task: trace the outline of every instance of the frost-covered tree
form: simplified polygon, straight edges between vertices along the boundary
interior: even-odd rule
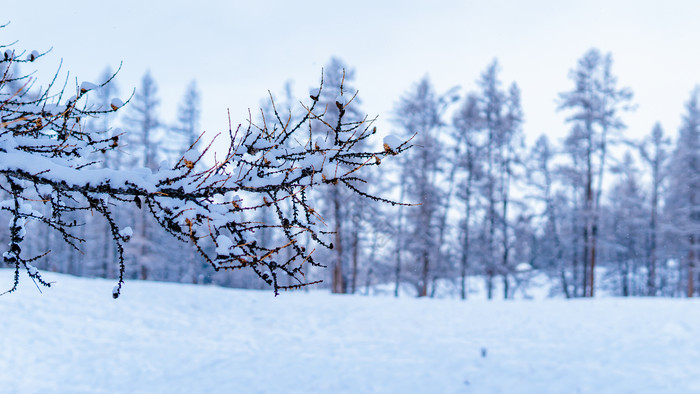
[[[125,126],[128,133],[129,149],[132,156],[133,165],[145,167],[155,171],[158,167],[159,159],[158,144],[159,140],[157,133],[160,129],[162,125],[159,119],[158,111],[160,104],[157,91],[157,84],[148,70],[142,78],[140,87],[136,91],[127,112],[127,115],[124,120]]]
[[[428,296],[428,286],[430,282],[431,271],[434,267],[440,246],[438,232],[438,220],[443,197],[438,178],[441,171],[442,146],[438,135],[444,122],[442,118],[443,98],[437,94],[428,78],[424,77],[400,99],[394,111],[394,121],[404,138],[413,138],[412,143],[417,147],[404,157],[401,176],[403,192],[409,200],[421,204],[406,215],[406,228],[410,241],[404,245],[415,263],[408,269],[399,268],[398,270],[406,273],[405,277],[414,284],[419,296]]]
[[[638,143],[632,142],[646,166],[651,170],[651,178],[649,186],[649,212],[646,254],[647,262],[647,295],[652,296],[656,295],[660,285],[657,273],[659,268],[658,263],[661,257],[660,242],[660,214],[662,186],[667,175],[666,164],[669,156],[668,147],[671,141],[665,136],[661,123],[655,123],[651,133],[643,141]]]
[[[108,225],[118,257],[119,278],[112,295],[118,297],[123,286],[125,273],[124,244],[135,234],[130,225],[115,221],[115,211],[134,206],[156,223],[160,231],[189,244],[216,270],[250,270],[277,291],[310,284],[301,274],[305,265],[318,265],[314,253],[317,247],[330,246],[321,214],[308,199],[309,192],[322,185],[354,190],[352,182],[360,179],[366,168],[380,164],[383,158],[400,153],[407,145],[396,139],[389,139],[383,149],[375,152],[358,149],[359,143],[376,132],[370,122],[344,122],[350,103],[338,103],[339,115],[335,123],[329,123],[317,104],[324,82],[304,106],[304,116],[298,122],[288,123],[275,110],[275,118],[259,125],[250,121],[244,126],[233,127],[214,138],[225,143],[225,149],[216,162],[205,165],[202,159],[208,148],[201,151],[189,150],[169,167],[150,167],[156,157],[153,151],[145,151],[141,168],[125,169],[104,168],[99,164],[105,153],[120,146],[123,137],[83,126],[86,119],[119,110],[125,104],[115,97],[107,109],[94,105],[90,94],[107,86],[109,81],[79,83],[73,95],[64,89],[56,91],[52,83],[40,90],[27,86],[28,76],[5,72],[0,77],[0,187],[7,197],[0,204],[0,209],[9,214],[9,248],[3,255],[3,262],[14,269],[14,282],[9,291],[17,289],[22,269],[35,281],[50,287],[33,264],[45,254],[28,255],[24,249],[27,239],[46,231],[56,233],[68,247],[78,250],[83,240],[76,229],[82,225],[68,214],[76,212],[91,212],[101,217]],[[18,53],[9,48],[0,59],[0,67],[5,71],[15,62],[33,62],[42,55],[36,52]],[[282,233],[275,243],[262,246],[255,241],[254,232],[264,228]],[[269,210],[273,219],[268,224],[250,220],[251,212]],[[390,202],[362,192],[364,197],[378,201]],[[321,126],[308,128],[311,120],[318,121]],[[285,285],[281,277],[290,277],[294,281]],[[311,241],[308,246],[300,241],[307,235]]]
[[[617,182],[613,186],[611,192],[612,197],[601,225],[607,226],[601,239],[607,241],[607,253],[610,274],[615,273],[619,279],[614,287],[620,290],[621,296],[640,295],[647,293],[646,284],[647,279],[641,273],[644,266],[647,229],[649,224],[645,207],[646,199],[643,193],[639,178],[639,172],[631,156],[628,151],[621,163],[612,168],[613,172],[619,175]]]
[[[493,295],[493,279],[499,274],[503,279],[504,297],[509,298],[509,276],[512,272],[513,266],[509,255],[512,244],[509,221],[512,198],[510,194],[515,168],[519,161],[519,149],[522,143],[521,125],[523,116],[520,104],[520,93],[516,84],[512,84],[507,91],[501,88],[501,82],[498,76],[499,64],[495,59],[481,75],[477,82],[480,90],[478,94],[481,123],[483,130],[483,180],[481,184],[481,194],[486,203],[481,234],[482,244],[483,269],[486,276],[487,296],[490,300]]]
[[[670,216],[669,221],[674,225],[669,230],[674,239],[678,240],[678,261],[683,261],[686,268],[686,295],[691,298],[696,290],[696,270],[700,256],[700,101],[700,87],[696,87],[685,105],[686,111],[683,117],[679,135],[674,152],[669,161],[669,183],[665,198],[667,214]]]
[[[173,149],[177,157],[191,148],[196,148],[195,146],[200,139],[202,132],[199,127],[201,115],[201,96],[196,83],[193,79],[189,84],[183,97],[178,107],[177,118],[177,122],[172,128],[176,135],[179,143]]]
[[[499,177],[498,182],[500,202],[501,252],[501,260],[500,269],[503,280],[504,298],[512,297],[510,290],[510,276],[514,274],[516,265],[511,255],[514,243],[518,241],[515,236],[512,236],[511,215],[514,210],[516,201],[511,192],[514,184],[519,178],[518,170],[521,166],[524,144],[522,130],[523,115],[520,100],[520,91],[516,83],[511,83],[506,95],[505,110],[502,128],[498,136],[497,147],[497,156],[499,171]],[[520,225],[521,229],[525,227],[525,218],[521,216]]]
[[[531,151],[527,174],[528,184],[533,190],[531,197],[543,205],[543,209],[540,215],[540,240],[537,244],[537,265],[552,277],[560,280],[562,292],[568,299],[572,296],[567,275],[566,248],[562,233],[563,227],[561,211],[566,208],[561,195],[556,192],[556,175],[554,166],[555,152],[546,135],[541,135],[535,143]]]
[[[460,171],[460,175],[458,179],[457,195],[464,204],[464,214],[461,220],[460,231],[461,236],[459,265],[460,279],[460,295],[462,299],[467,299],[467,276],[470,265],[472,223],[474,219],[474,204],[476,191],[475,182],[481,178],[482,156],[481,142],[482,134],[482,121],[477,94],[469,94],[454,115],[452,131],[457,147],[457,157],[454,163]]]
[[[576,68],[571,70],[569,78],[575,83],[573,89],[560,94],[559,109],[571,112],[566,121],[573,125],[568,145],[580,159],[578,165],[582,167],[584,176],[583,217],[583,282],[584,296],[594,296],[594,276],[596,261],[599,214],[608,154],[608,146],[612,132],[623,130],[625,126],[620,117],[621,112],[628,109],[632,96],[632,91],[628,88],[618,88],[617,79],[612,73],[612,58],[611,54],[603,55],[598,49],[590,49],[578,62]]]

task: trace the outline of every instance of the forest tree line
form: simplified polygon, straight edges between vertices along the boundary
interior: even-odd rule
[[[626,135],[625,118],[633,116],[633,89],[618,86],[611,55],[591,48],[570,71],[571,86],[556,97],[559,110],[567,115],[568,136],[561,141],[552,141],[544,134],[528,145],[523,132],[524,117],[517,82],[506,83],[499,78],[500,64],[494,60],[476,78],[475,90],[437,92],[427,77],[415,82],[396,101],[391,118],[391,133],[409,141],[412,147],[362,183],[353,184],[359,194],[345,188],[329,187],[313,192],[311,198],[326,222],[334,248],[316,250],[313,255],[328,268],[310,268],[304,274],[309,281],[320,280],[335,293],[386,293],[467,298],[482,285],[488,297],[513,298],[517,292],[527,292],[533,278],[547,276],[553,296],[590,297],[600,290],[621,296],[692,296],[700,293],[700,161],[700,87],[693,88],[684,108],[678,108],[683,123],[677,133],[667,133],[661,124],[650,125],[647,137],[633,140]],[[159,100],[156,80],[147,72],[120,118],[105,116],[87,121],[84,126],[112,130],[128,141],[126,148],[109,153],[102,165],[111,168],[145,167],[154,170],[181,157],[190,147],[205,149],[199,126],[201,95],[194,82],[185,87],[175,120],[159,119]],[[127,278],[265,289],[266,284],[256,276],[243,270],[217,273],[191,250],[162,231],[138,208],[123,208],[115,219],[134,228],[134,234],[126,248]],[[119,270],[108,226],[87,212],[75,216],[77,237],[87,240],[78,251],[49,231],[26,241],[28,249],[52,251],[36,263],[37,268],[83,276],[115,278]],[[337,98],[355,90],[354,69],[335,57],[324,68],[324,88],[318,101],[330,116],[338,116]],[[291,119],[303,116],[303,109],[291,99],[290,88],[275,99],[275,105],[265,104],[253,122],[262,122],[278,113]],[[355,97],[351,113],[344,113],[345,121],[366,122],[359,97]],[[388,196],[413,205],[389,205],[362,198],[362,193]],[[95,99],[105,105],[117,94],[115,82],[96,92]],[[264,228],[254,234],[259,245],[271,244],[280,234]],[[269,222],[264,209],[246,220]],[[8,243],[8,230],[0,229],[0,241]]]

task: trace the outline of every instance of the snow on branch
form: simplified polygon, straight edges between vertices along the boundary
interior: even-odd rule
[[[215,270],[251,269],[276,291],[308,285],[301,270],[305,265],[322,266],[314,258],[313,253],[297,241],[307,233],[317,246],[333,247],[324,238],[326,228],[321,214],[314,209],[308,197],[310,189],[322,184],[349,188],[365,197],[393,204],[398,203],[359,191],[351,183],[362,179],[364,167],[379,165],[385,156],[392,156],[407,148],[407,144],[393,138],[384,141],[384,149],[374,152],[359,150],[359,143],[375,134],[374,119],[346,122],[343,117],[348,104],[337,103],[340,119],[326,120],[325,109],[316,107],[324,82],[308,104],[303,104],[304,116],[295,122],[278,114],[271,96],[275,118],[255,125],[251,117],[245,126],[229,127],[228,133],[220,134],[201,152],[190,148],[172,168],[119,170],[99,168],[106,152],[120,147],[120,135],[84,127],[84,120],[119,110],[125,103],[115,97],[108,108],[98,107],[89,101],[89,94],[109,83],[111,79],[100,84],[85,82],[76,85],[74,95],[66,99],[66,87],[55,94],[51,91],[53,83],[43,92],[30,89],[34,79],[15,72],[14,62],[32,62],[41,55],[33,52],[22,61],[9,48],[0,63],[0,187],[7,197],[0,205],[0,209],[10,212],[10,244],[3,256],[4,263],[15,269],[14,284],[8,292],[16,291],[22,268],[36,282],[50,286],[31,263],[42,256],[26,256],[21,252],[30,222],[38,222],[60,235],[66,244],[77,249],[85,240],[78,238],[71,229],[79,225],[67,213],[78,211],[96,212],[106,221],[118,254],[120,269],[118,282],[113,291],[114,299],[120,295],[125,273],[124,246],[134,233],[130,227],[120,227],[114,216],[117,202],[132,204],[154,218],[163,230],[181,241],[190,243]],[[274,228],[285,235],[278,244],[261,246],[255,241],[254,232],[264,228]],[[225,155],[208,164],[203,161],[204,153],[223,143],[227,146]],[[268,209],[276,220],[269,223],[251,221],[249,212]],[[281,285],[280,275],[293,278],[292,285]]]

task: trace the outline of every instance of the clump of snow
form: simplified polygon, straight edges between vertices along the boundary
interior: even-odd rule
[[[123,129],[117,127],[113,129],[111,135],[112,137],[119,136],[125,133]]]
[[[242,200],[240,196],[231,191],[228,191],[224,197],[224,200],[227,202],[234,202],[238,203],[242,202]]]
[[[82,92],[86,92],[92,90],[97,89],[99,86],[93,83],[86,81],[85,81],[80,84],[80,91]]]
[[[199,158],[201,154],[197,151],[193,149],[189,149],[183,156],[184,160],[191,162],[196,162]]]
[[[224,256],[225,256],[229,255],[231,247],[233,246],[233,242],[228,237],[223,235],[219,235],[216,240],[217,246],[216,251],[217,255]]]
[[[336,178],[342,175],[342,173],[343,172],[339,171],[339,168],[337,164],[335,165],[327,165],[323,166],[322,173],[324,178],[328,180]]]
[[[335,105],[339,104],[344,107],[348,104],[349,100],[347,96],[345,95],[337,95],[334,100],[337,104]]]
[[[272,155],[269,154],[265,156],[266,162],[266,164],[272,167],[278,167],[282,164]]]
[[[398,149],[403,143],[403,141],[397,137],[393,135],[389,135],[383,138],[383,144],[385,151],[396,152]]]
[[[298,163],[300,167],[310,168],[317,171],[321,169],[326,158],[322,155],[309,155]]]
[[[38,193],[39,191],[40,196],[48,196],[53,193],[53,189],[51,186],[47,185],[38,185],[37,187]]]
[[[314,148],[317,150],[325,150],[330,148],[333,146],[331,141],[327,141],[326,139],[319,137],[315,140]]]
[[[122,107],[124,104],[122,100],[118,98],[113,98],[110,103],[110,107],[114,110],[116,110]]]
[[[38,269],[34,266],[28,263],[26,263],[26,267],[30,275],[35,276],[39,274],[39,273]]]
[[[39,52],[36,50],[32,50],[27,56],[27,60],[29,61],[33,61],[39,56]]]
[[[275,145],[269,141],[266,140],[261,138],[256,141],[252,146],[253,148],[261,150],[262,149],[266,149],[271,148]]]
[[[133,230],[132,228],[127,226],[127,227],[124,228],[120,230],[119,235],[123,238],[128,240],[129,239],[133,236]]]

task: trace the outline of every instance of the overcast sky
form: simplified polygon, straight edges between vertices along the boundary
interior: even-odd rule
[[[440,92],[459,84],[465,92],[475,88],[475,80],[493,58],[499,59],[505,84],[515,81],[520,85],[526,121],[524,128],[530,143],[542,132],[559,139],[568,130],[562,113],[556,114],[556,94],[573,86],[567,75],[587,49],[594,47],[614,55],[614,71],[621,85],[633,88],[637,112],[624,116],[631,134],[642,136],[659,120],[670,134],[676,135],[683,106],[695,84],[700,83],[700,1],[689,1],[414,1],[388,2],[358,0],[350,1],[103,1],[4,1],[1,18],[12,23],[0,32],[3,44],[18,40],[17,48],[44,50],[53,47],[52,53],[41,62],[41,78],[55,69],[63,58],[63,68],[81,80],[95,81],[105,68],[125,63],[117,81],[125,99],[149,68],[158,84],[162,101],[161,114],[165,120],[174,119],[174,111],[189,81],[196,78],[203,96],[203,128],[208,131],[226,130],[228,107],[235,121],[243,121],[248,108],[257,108],[268,90],[280,92],[286,80],[293,80],[298,94],[305,99],[309,88],[318,84],[322,65],[334,54],[354,68],[364,112],[381,117],[380,129],[388,129],[395,100],[427,73]]]

